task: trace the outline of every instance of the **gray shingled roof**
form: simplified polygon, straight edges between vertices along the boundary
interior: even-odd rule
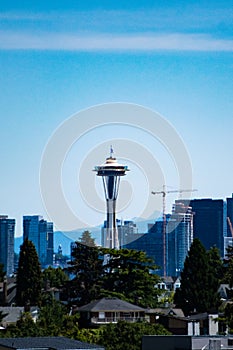
[[[22,314],[25,310],[24,311],[24,307],[6,306],[0,306],[0,312],[1,312],[6,315],[3,319],[2,318],[1,324],[5,325],[13,323],[16,323],[20,318]],[[38,308],[36,307],[31,307],[31,314],[33,315],[36,310],[38,310]]]
[[[96,312],[109,312],[113,311],[124,312],[136,312],[145,311],[145,309],[125,301],[121,300],[117,298],[102,298],[102,299],[94,301],[90,303],[83,306],[79,307],[76,309],[77,311]]]
[[[100,350],[104,350],[104,347],[75,340],[63,337],[29,337],[25,338],[4,338],[0,339],[0,346],[6,346],[12,349],[45,349],[64,350],[79,349],[77,350],[85,349]]]

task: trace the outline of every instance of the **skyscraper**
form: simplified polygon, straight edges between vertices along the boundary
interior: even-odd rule
[[[173,206],[172,213],[167,224],[167,245],[167,276],[179,276],[181,271],[183,270],[184,262],[185,260],[193,240],[193,217],[192,208],[185,203],[180,202],[177,200]]]
[[[32,216],[23,216],[23,240],[28,239],[32,241],[35,246],[41,265],[44,266],[48,264],[52,264],[53,260],[53,223],[45,221],[43,217],[38,215]]]
[[[233,246],[233,193],[231,198],[226,198],[224,214],[225,231],[224,234],[224,258],[226,255],[228,246]]]
[[[157,221],[153,224],[148,224],[148,233],[141,234],[135,233],[132,235],[134,239],[125,244],[124,248],[137,250],[140,251],[144,251],[147,255],[149,257],[153,259],[157,267],[156,273],[161,276],[164,276],[164,269],[163,271],[164,266],[163,262],[164,260],[163,237],[163,219]],[[170,216],[166,214],[166,223]]]
[[[231,198],[227,198],[226,200],[227,204],[227,214],[226,214],[228,219],[227,222],[227,237],[233,237],[233,193]]]
[[[4,216],[0,216],[0,261],[4,266],[4,272],[5,270],[7,276],[13,275],[14,271],[14,245],[15,223],[15,219],[9,219],[7,215],[6,217],[4,214]]]
[[[117,226],[116,219],[116,202],[118,194],[120,179],[120,177],[125,175],[126,171],[129,170],[127,166],[117,163],[117,159],[113,157],[113,151],[111,146],[110,153],[110,157],[108,157],[103,165],[97,166],[93,169],[97,172],[97,176],[101,176],[103,180],[106,202],[107,209],[106,232],[106,237],[104,243],[104,247],[109,248],[119,249],[119,243]]]
[[[223,211],[223,200],[205,199],[195,199],[190,201],[190,205],[194,214],[193,219],[193,234],[194,238],[199,238],[204,246],[208,251],[211,247],[216,246],[219,250],[222,257],[224,254],[224,243],[223,245],[224,238],[224,234]]]

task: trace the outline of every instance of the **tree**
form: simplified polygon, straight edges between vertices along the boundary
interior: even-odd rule
[[[219,249],[216,247],[211,247],[209,251],[207,252],[208,264],[208,292],[209,290],[208,297],[209,308],[206,310],[210,312],[212,311],[216,311],[220,305],[221,304],[220,295],[218,292],[219,287],[221,282],[221,279],[223,275],[223,264],[220,255]]]
[[[94,247],[96,246],[95,241],[95,239],[91,237],[91,233],[87,230],[83,232],[81,238],[80,236],[79,242],[84,245],[86,245],[90,247]]]
[[[145,252],[127,249],[116,250],[112,249],[103,249],[101,252],[107,256],[107,263],[104,267],[104,282],[103,287],[105,291],[104,295],[113,296],[117,296],[130,302],[135,303],[144,307],[153,307],[157,305],[157,301],[158,291],[155,287],[159,280],[159,277],[154,273],[156,266],[152,259],[148,258]]]
[[[132,323],[121,321],[116,324],[109,324],[102,328],[102,332],[100,334],[98,343],[104,346],[106,350],[123,350],[127,349],[134,350],[140,350],[142,346],[142,339],[143,335],[167,335],[171,334],[161,325],[157,324],[152,324],[145,322]]]
[[[36,305],[39,303],[41,295],[41,269],[37,253],[34,244],[30,240],[26,239],[20,247],[20,252],[16,283],[17,284],[16,297],[16,303],[20,306],[24,306],[28,304],[32,305]]]
[[[30,313],[28,312],[24,312],[20,317],[20,318],[16,323],[16,331],[15,336],[20,337],[37,337],[43,335],[42,331],[34,321]]]
[[[40,308],[39,317],[37,323],[39,327],[44,330],[43,331],[44,335],[49,336],[58,336],[60,333],[63,326],[64,319],[67,313],[67,310],[65,306],[58,301],[51,297],[50,297],[45,305]]]
[[[100,258],[99,250],[98,247],[91,247],[87,245],[84,245],[77,241],[74,248],[72,252],[72,259],[68,271],[75,277],[67,283],[67,294],[69,295],[69,299],[74,300],[80,305],[86,304],[100,296],[100,292],[102,283],[103,262]]]
[[[42,278],[44,287],[49,281],[49,285],[51,288],[54,287],[59,288],[63,286],[64,286],[65,282],[68,281],[68,277],[66,273],[63,271],[61,267],[56,268],[56,269],[50,266],[42,272]]]
[[[212,277],[216,278],[215,279],[215,282],[213,283],[220,284],[224,272],[224,268],[223,263],[221,258],[220,253],[218,248],[214,246],[215,247],[211,247],[209,251],[207,252],[210,271],[212,268]]]
[[[233,285],[233,246],[229,246],[226,248],[227,254],[226,252],[226,257],[224,261],[224,272],[222,280],[222,283],[227,283],[232,289]]]
[[[216,250],[211,250],[208,254],[199,239],[195,238],[192,244],[189,252],[184,264],[184,268],[181,274],[181,287],[176,290],[174,301],[179,308],[180,306],[186,315],[192,312],[208,312],[218,308],[220,299],[217,292],[219,284],[219,280],[215,276],[215,272],[214,268],[217,266],[220,272],[219,262],[216,254]]]
[[[67,283],[66,293],[69,294],[70,301],[75,301],[78,305],[83,305],[95,299],[100,299],[101,297],[114,296],[145,307],[154,307],[157,303],[158,290],[154,287],[158,283],[159,277],[153,272],[156,268],[154,263],[144,252],[140,251],[125,249],[118,250],[92,247],[76,242],[75,246],[72,253],[72,260],[68,269],[70,273],[74,275],[73,279]]]

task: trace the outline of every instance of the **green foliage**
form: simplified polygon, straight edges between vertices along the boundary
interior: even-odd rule
[[[128,350],[126,349],[135,350],[141,350],[142,342],[142,335],[167,335],[171,334],[161,325],[157,324],[150,324],[146,322],[130,323],[123,321],[121,321],[116,324],[110,324],[103,327],[101,332],[99,338],[98,344],[104,345],[106,350]]]
[[[39,317],[37,323],[38,326],[43,329],[43,332],[45,336],[56,336],[60,335],[60,334],[67,311],[66,307],[58,301],[52,298],[49,299],[51,300],[48,300],[46,305],[45,305],[40,308]]]
[[[102,328],[92,328],[86,329],[88,328],[82,328],[81,330],[80,328],[75,339],[85,342],[95,344],[99,344],[101,340],[102,330]]]
[[[86,245],[90,247],[94,247],[96,246],[95,241],[96,240],[91,237],[91,233],[87,230],[83,232],[81,237],[79,241],[81,244]]]
[[[37,253],[34,244],[30,240],[26,239],[20,247],[19,266],[18,264],[17,278],[16,282],[17,286],[16,297],[16,301],[17,305],[22,306],[29,304],[32,305],[36,305],[39,303],[41,295],[41,269]]]
[[[212,248],[208,253],[205,249],[199,239],[194,239],[187,257],[184,264],[184,268],[181,274],[181,287],[176,290],[174,301],[179,308],[180,306],[186,315],[192,312],[206,312],[216,310],[220,303],[220,298],[217,292],[220,282],[219,278],[221,271],[221,262],[219,254],[215,248]]]
[[[227,304],[224,310],[224,315],[223,319],[224,323],[228,326],[228,333],[232,334],[233,332],[233,304],[231,303],[227,303]]]
[[[157,275],[152,273],[156,267],[151,259],[148,258],[144,252],[126,249],[117,250],[94,247],[83,245],[79,242],[77,242],[72,254],[72,261],[68,270],[76,277],[67,283],[67,293],[69,293],[70,300],[75,302],[80,305],[86,304],[93,300],[103,297],[116,297],[146,307],[154,307],[157,303],[157,299],[158,291],[155,287],[159,279]]]
[[[79,304],[85,304],[99,297],[102,283],[103,264],[101,259],[99,259],[99,249],[96,247],[92,247],[76,242],[76,245],[72,253],[72,260],[68,269],[69,272],[75,276],[72,280],[67,283],[67,293],[70,299],[74,299]]]
[[[49,267],[43,271],[42,274],[43,285],[46,286],[46,285],[49,281],[49,285],[51,288],[54,287],[59,288],[63,286],[64,286],[65,282],[68,281],[68,277],[66,273],[63,271],[61,267],[59,267],[55,269],[51,267]]]
[[[218,289],[221,283],[221,279],[223,274],[223,264],[220,255],[219,249],[217,247],[213,247],[207,252],[208,264],[208,288],[207,311],[211,312],[213,311],[217,311],[221,303],[220,296],[219,292],[218,294]]]
[[[232,246],[228,246],[226,250],[227,250],[226,257],[226,258],[224,261],[224,274],[222,279],[222,283],[227,283],[232,289],[233,285],[233,248]]]
[[[43,334],[42,330],[41,330],[33,320],[31,314],[28,312],[26,312],[22,314],[20,318],[15,325],[8,326],[6,332],[5,337],[31,337],[42,336]]]
[[[105,272],[103,280],[104,282],[103,287],[105,291],[105,295],[112,296],[117,296],[120,298],[144,307],[153,307],[157,305],[157,298],[158,292],[155,287],[159,279],[157,275],[152,273],[156,268],[156,267],[152,259],[148,258],[145,253],[146,252],[126,249],[117,250],[111,249],[102,249],[102,253],[106,254],[107,258],[107,264],[104,266]]]

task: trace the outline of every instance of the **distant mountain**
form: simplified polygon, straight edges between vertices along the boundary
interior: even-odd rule
[[[101,241],[101,226],[95,226],[97,227],[93,227],[87,228],[79,229],[71,231],[64,231],[63,234],[67,237],[69,237],[72,241],[76,241],[79,240],[82,235],[82,233],[86,230],[87,230],[92,233],[91,234],[92,238],[96,239],[95,240],[96,245],[100,245]]]
[[[138,233],[147,233],[148,231],[148,224],[153,224],[157,221],[161,220],[161,216],[160,218],[161,213],[157,211],[155,211],[149,218],[145,219],[144,219],[140,217],[135,217],[131,219],[136,225],[138,229]]]
[[[54,234],[54,250],[55,254],[58,250],[58,247],[61,243],[63,255],[70,255],[70,245],[74,240],[65,235],[64,233],[59,231],[55,231]],[[14,251],[18,254],[20,250],[20,246],[23,242],[23,236],[19,236],[21,237],[15,237],[14,244]]]
[[[82,230],[72,231],[63,232],[61,231],[55,231],[54,234],[54,251],[56,254],[58,250],[58,246],[61,245],[62,249],[63,255],[70,255],[70,246],[71,242],[78,241],[81,236],[84,230],[83,228]],[[20,250],[20,246],[23,242],[23,236],[19,236],[21,237],[15,237],[14,244],[14,251],[18,254]],[[100,231],[96,231],[94,232],[90,230],[93,238],[100,236]],[[99,241],[96,238],[96,244],[100,244],[100,238]]]

